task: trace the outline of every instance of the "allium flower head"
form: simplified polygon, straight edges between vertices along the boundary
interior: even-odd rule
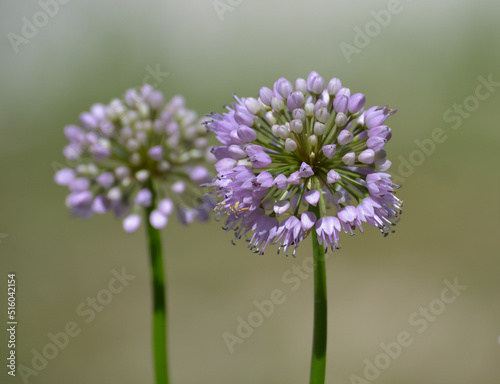
[[[294,85],[284,77],[275,82],[273,89],[261,87],[258,98],[237,98],[224,114],[213,113],[207,126],[216,136],[222,145],[212,149],[218,161],[215,166],[218,176],[209,185],[219,200],[217,208],[219,215],[227,215],[226,228],[234,230],[236,238],[250,237],[249,248],[262,254],[268,244],[277,244],[286,250],[293,249],[293,253],[303,239],[314,229],[325,249],[337,250],[340,231],[352,234],[365,223],[378,227],[385,234],[391,231],[403,204],[395,195],[395,185],[386,172],[391,164],[382,148],[391,136],[391,129],[383,122],[396,111],[385,107],[372,107],[365,110],[365,96],[360,93],[352,94],[336,77],[327,82],[315,72],[311,72],[307,79],[297,79]]]
[[[213,206],[198,190],[198,186],[210,180],[210,174],[204,165],[204,159],[210,157],[206,136],[206,129],[197,118],[196,113],[186,108],[182,96],[175,96],[166,105],[162,93],[145,84],[140,90],[127,90],[123,99],[112,100],[109,105],[94,104],[90,111],[80,114],[80,125],[65,126],[64,133],[70,143],[62,150],[71,167],[59,170],[55,176],[56,183],[67,186],[71,192],[66,199],[66,204],[76,216],[86,217],[111,211],[118,217],[124,218],[123,225],[127,232],[134,232],[141,224],[141,210],[146,207],[150,212],[149,219],[152,226],[158,229],[166,225],[170,214],[176,211],[181,222],[186,225],[196,219],[205,220]]]

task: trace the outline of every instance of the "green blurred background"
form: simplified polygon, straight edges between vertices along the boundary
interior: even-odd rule
[[[0,292],[0,317],[6,322],[7,272],[16,272],[18,285],[17,376],[11,379],[4,364],[0,372],[0,383],[152,383],[149,267],[143,233],[125,235],[119,222],[108,215],[87,220],[71,218],[63,203],[67,190],[52,183],[54,169],[65,163],[61,151],[66,141],[61,130],[96,102],[106,102],[141,84],[152,68],[168,74],[155,86],[169,97],[182,92],[189,107],[203,114],[232,101],[232,93],[255,97],[260,86],[269,86],[282,75],[292,80],[315,70],[326,78],[339,77],[345,86],[367,95],[367,106],[389,104],[400,111],[388,121],[394,135],[386,150],[394,163],[392,171],[406,180],[397,195],[407,202],[397,232],[385,239],[373,228],[353,237],[341,236],[342,249],[327,261],[329,316],[327,383],[352,383],[382,351],[380,344],[393,342],[402,330],[411,334],[413,342],[372,381],[392,384],[471,383],[496,384],[500,382],[500,247],[499,86],[494,86],[480,102],[474,97],[480,76],[500,82],[500,2],[439,1],[364,2],[231,0],[159,1],[72,1],[62,5],[39,31],[15,52],[8,33],[21,34],[25,16],[29,21],[43,9],[37,1],[3,1],[0,6],[1,33],[0,98]],[[310,239],[301,245],[296,259],[268,251],[263,257],[250,253],[242,242],[231,246],[232,234],[221,231],[221,223],[197,224],[187,229],[172,221],[164,232],[169,289],[171,377],[173,383],[308,383],[312,325],[312,278],[304,278],[295,292],[281,275],[311,256]],[[225,331],[236,335],[237,319],[257,310],[252,302],[267,299],[275,288],[283,291],[287,299],[231,354],[222,337]],[[34,349],[39,352],[50,342],[47,334],[60,332],[73,320],[82,331],[36,375],[22,381],[18,365],[31,367]],[[75,308],[107,287],[113,270],[123,270],[136,278],[87,324]],[[409,316],[432,303],[441,312],[422,334],[409,321]],[[447,138],[429,156],[418,157],[416,140],[427,141],[437,127],[445,132]],[[468,286],[453,303],[438,307],[445,279]],[[444,112],[465,101],[470,104],[467,116],[451,122],[443,119]],[[0,358],[7,360],[7,331],[0,332]],[[403,175],[397,168],[409,160],[422,163]],[[354,41],[359,30],[372,34],[364,42]],[[345,56],[341,47],[348,44],[359,50]]]

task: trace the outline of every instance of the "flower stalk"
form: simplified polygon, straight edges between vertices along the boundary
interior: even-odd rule
[[[327,293],[326,284],[325,255],[324,248],[319,244],[316,232],[312,231],[313,254],[314,260],[314,317],[313,340],[310,377],[310,384],[324,384],[325,380],[326,364],[327,334]],[[310,210],[317,215],[319,215],[318,208],[310,205]]]
[[[152,286],[153,296],[153,348],[154,360],[155,384],[165,384],[169,383],[168,374],[167,334],[167,315],[165,274],[163,264],[161,238],[159,230],[153,227],[149,220],[153,208],[148,206],[145,210],[145,218],[151,265]],[[153,194],[153,202],[156,197]]]

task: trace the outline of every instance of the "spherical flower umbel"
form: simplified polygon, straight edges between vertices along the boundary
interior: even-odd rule
[[[112,100],[109,105],[95,104],[90,111],[80,114],[80,125],[65,126],[64,133],[70,143],[62,150],[71,167],[59,170],[55,176],[56,183],[67,186],[71,192],[66,199],[66,204],[76,216],[86,217],[111,211],[118,217],[123,218],[124,231],[133,232],[140,226],[142,209],[148,209],[150,224],[159,230],[167,224],[169,216],[176,210],[181,223],[187,224],[196,219],[206,220],[214,206],[201,192],[198,187],[212,178],[203,161],[212,156],[209,152],[206,129],[197,118],[196,113],[186,108],[182,96],[175,96],[166,105],[162,93],[146,85],[138,90],[132,89],[127,91],[123,99]]]
[[[307,79],[298,78],[294,85],[284,77],[276,81],[272,89],[261,87],[258,98],[237,98],[224,114],[213,113],[207,127],[223,145],[213,148],[213,153],[218,160],[215,166],[218,176],[209,184],[219,201],[216,209],[219,215],[227,215],[226,229],[234,229],[236,238],[249,237],[249,248],[262,254],[268,244],[277,244],[286,250],[293,249],[293,254],[300,243],[312,230],[316,231],[319,243],[326,249],[338,249],[340,231],[353,234],[357,227],[363,232],[362,222],[377,227],[385,234],[391,231],[401,210],[402,202],[395,195],[396,186],[386,172],[391,166],[383,147],[391,137],[391,129],[383,122],[396,111],[386,107],[372,107],[365,110],[365,96],[360,93],[351,94],[350,89],[343,87],[339,79],[334,78],[327,82],[315,72],[311,72]]]

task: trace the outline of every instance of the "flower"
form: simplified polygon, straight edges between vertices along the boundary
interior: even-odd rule
[[[224,114],[212,113],[211,120],[206,123],[208,130],[215,134],[221,145],[212,149],[218,161],[215,165],[217,176],[209,185],[219,202],[216,208],[219,216],[227,215],[226,229],[234,230],[236,239],[249,235],[249,248],[261,254],[269,244],[279,244],[278,253],[280,248],[295,250],[311,231],[315,230],[320,244],[332,250],[338,249],[340,231],[353,234],[356,228],[363,232],[362,223],[378,227],[384,235],[391,231],[401,210],[402,202],[395,195],[396,186],[386,172],[391,165],[383,148],[391,136],[391,129],[384,124],[386,119],[397,111],[386,107],[372,107],[365,110],[365,96],[360,93],[351,94],[350,89],[343,87],[339,79],[333,78],[328,83],[314,71],[306,79],[298,78],[294,85],[285,78],[278,79],[272,88],[261,87],[258,98],[237,98]]]
[[[214,205],[197,188],[212,178],[203,161],[211,157],[208,146],[206,129],[198,120],[195,112],[186,108],[183,97],[175,96],[166,105],[162,93],[146,85],[138,89],[127,90],[123,99],[112,100],[108,105],[94,104],[90,111],[80,114],[80,125],[67,125],[63,131],[70,143],[62,150],[71,167],[59,170],[55,175],[55,183],[69,187],[70,192],[66,199],[66,204],[76,216],[86,217],[111,211],[118,217],[123,218],[123,226],[126,232],[134,232],[141,224],[141,209],[146,208],[149,213],[149,220],[152,226],[159,229],[167,224],[169,215],[176,209],[180,221],[184,224],[191,223],[195,219],[206,220]]]

